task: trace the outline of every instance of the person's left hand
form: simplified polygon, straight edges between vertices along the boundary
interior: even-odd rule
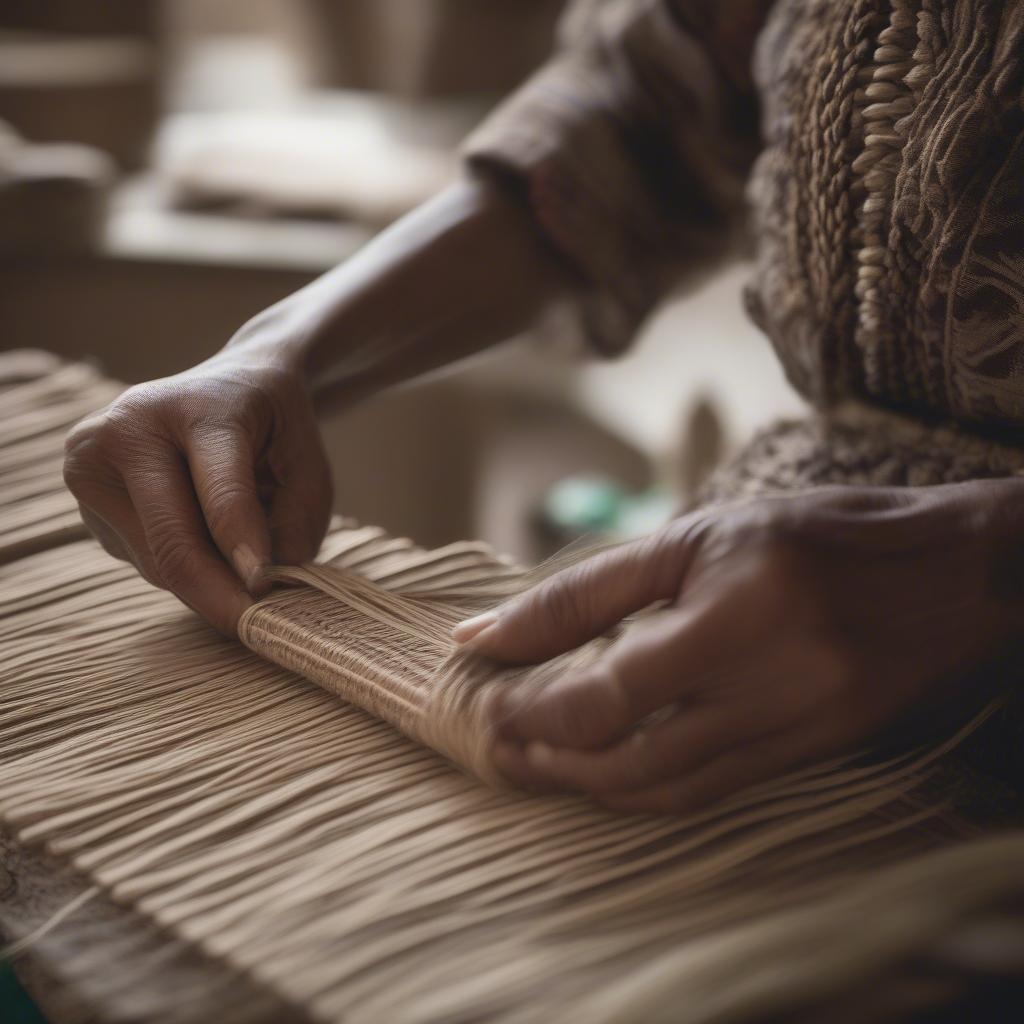
[[[454,640],[493,659],[519,664],[543,661],[606,632],[624,618],[658,601],[669,604],[636,622],[592,665],[537,691],[525,686],[504,692],[498,714],[497,766],[510,781],[527,786],[588,791],[608,806],[626,811],[685,812],[813,760],[849,751],[918,707],[929,709],[957,690],[954,683],[1004,649],[1021,626],[1016,574],[1024,531],[1012,525],[1022,501],[1022,482],[1016,480],[913,489],[830,488],[743,503],[685,517],[643,540],[602,553],[554,576],[496,611],[459,625]]]

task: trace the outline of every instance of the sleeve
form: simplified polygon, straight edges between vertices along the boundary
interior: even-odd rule
[[[497,175],[521,189],[541,229],[568,260],[580,284],[572,306],[585,338],[597,351],[612,355],[625,347],[657,300],[694,269],[705,269],[728,251],[743,220],[745,179],[758,148],[758,115],[750,68],[754,43],[771,0],[577,0],[563,20],[559,48],[552,60],[496,110],[467,141],[463,151],[470,168]]]

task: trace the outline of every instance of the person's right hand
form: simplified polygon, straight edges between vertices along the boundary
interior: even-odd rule
[[[79,504],[86,525],[110,554],[132,562],[151,584],[169,590],[227,635],[235,635],[239,615],[265,588],[261,572],[269,562],[298,563],[314,557],[327,529],[332,501],[330,474],[308,392],[300,374],[230,346],[213,358],[181,374],[132,387],[101,412],[76,425],[67,439],[64,478]]]

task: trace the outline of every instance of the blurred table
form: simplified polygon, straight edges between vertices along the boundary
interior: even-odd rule
[[[90,354],[118,379],[141,380],[178,371],[217,350],[252,315],[290,293],[357,250],[369,238],[369,231],[356,225],[177,211],[167,205],[153,182],[139,177],[117,187],[113,195],[107,225],[97,250],[90,252],[40,244],[30,250],[0,254],[0,323],[4,340],[22,347],[39,347],[74,357]]]

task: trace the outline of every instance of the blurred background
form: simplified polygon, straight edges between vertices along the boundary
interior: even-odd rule
[[[350,255],[378,230],[442,187],[456,173],[458,141],[550,52],[562,0],[0,0],[0,346],[39,347],[94,362],[112,376],[131,383],[175,372],[217,351],[246,319]],[[474,535],[521,559],[535,560],[583,531],[605,529],[626,535],[651,529],[688,499],[710,468],[767,421],[800,408],[764,340],[744,319],[739,295],[748,268],[736,263],[695,294],[665,303],[627,356],[611,363],[584,362],[552,336],[520,338],[466,366],[396,391],[323,425],[335,472],[339,511],[431,545]]]

